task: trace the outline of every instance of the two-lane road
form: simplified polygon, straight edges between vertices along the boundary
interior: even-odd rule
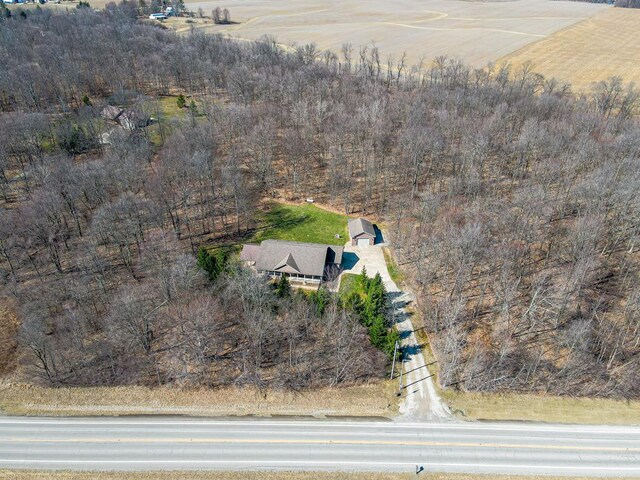
[[[475,423],[410,424],[376,421],[331,421],[227,420],[163,418],[87,418],[69,419],[1,417],[0,422],[0,468],[111,470],[275,469],[302,470],[414,471],[416,464],[428,471],[640,477],[640,427],[622,427]]]

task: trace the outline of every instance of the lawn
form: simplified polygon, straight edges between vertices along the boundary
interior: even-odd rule
[[[187,118],[189,111],[188,107],[180,108],[177,105],[177,96],[162,96],[153,100],[150,106],[151,110],[151,115],[156,118],[157,122],[148,127],[150,140],[155,145],[161,145],[166,138],[170,135],[175,123],[183,121]],[[186,105],[189,105],[192,99],[186,96]],[[199,109],[196,118],[202,117],[202,113]],[[195,105],[199,107],[197,100]]]
[[[358,275],[354,274],[348,274],[346,273],[342,275],[339,290],[339,295],[341,299],[345,299],[350,293],[356,289],[356,284]]]
[[[261,215],[260,226],[256,231],[251,240],[255,242],[259,242],[268,239],[275,239],[337,245],[344,245],[347,240],[347,216],[327,211],[312,204],[287,205],[274,202],[270,206],[269,210]],[[340,238],[335,238],[336,234],[340,234]]]

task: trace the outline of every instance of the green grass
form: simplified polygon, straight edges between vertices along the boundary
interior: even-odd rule
[[[188,112],[187,108],[179,109],[176,102],[178,96],[163,96],[153,100],[158,104],[153,104],[151,115],[156,118],[157,122],[148,127],[150,141],[155,145],[162,145],[161,127],[163,130],[165,139],[171,134],[172,124],[174,120],[182,121],[186,116]],[[187,98],[187,103],[191,100]]]
[[[383,248],[383,252],[388,271],[391,278],[398,287],[404,282],[405,278],[404,274],[400,270],[398,266],[394,260],[389,249],[385,247]]]
[[[350,293],[356,289],[356,284],[358,275],[354,274],[348,274],[346,273],[342,275],[338,294],[341,299],[345,299]]]
[[[311,204],[287,205],[274,202],[268,211],[262,215],[259,227],[251,240],[255,242],[259,242],[268,239],[274,239],[337,245],[344,245],[347,240],[347,217],[342,215],[327,211]],[[341,238],[336,239],[334,234],[339,234]]]

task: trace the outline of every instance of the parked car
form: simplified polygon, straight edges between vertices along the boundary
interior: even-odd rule
[[[163,20],[167,19],[167,16],[163,13],[156,13],[149,15],[149,19],[154,20]]]

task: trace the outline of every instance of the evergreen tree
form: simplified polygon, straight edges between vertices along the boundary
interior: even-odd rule
[[[323,315],[327,305],[330,301],[331,296],[327,289],[322,285],[317,292],[314,292],[311,296],[312,301],[315,303],[318,315]]]
[[[366,293],[368,289],[369,281],[369,279],[367,275],[366,267],[363,267],[362,272],[359,274],[357,283],[359,287],[362,291]]]
[[[353,290],[346,298],[343,302],[343,308],[350,310],[355,313],[361,317],[364,312],[364,305],[361,297],[359,293]]]
[[[181,109],[185,107],[186,101],[186,100],[183,94],[179,94],[179,95],[176,100],[177,107]]]
[[[291,290],[290,283],[286,275],[282,275],[275,285],[275,292],[278,297],[283,298],[287,298],[291,295]]]
[[[386,309],[386,292],[380,275],[376,274],[374,278],[368,282],[368,287],[365,305],[365,311],[367,316],[371,319],[378,316],[384,316]]]
[[[228,253],[224,250],[219,250],[214,254],[210,253],[206,248],[200,247],[197,256],[197,265],[206,272],[210,281],[213,282],[225,268],[228,260]]]
[[[385,325],[385,318],[381,316],[377,316],[372,319],[371,324],[369,328],[369,335],[371,343],[378,348],[384,348],[386,345],[387,333],[387,329]]]

